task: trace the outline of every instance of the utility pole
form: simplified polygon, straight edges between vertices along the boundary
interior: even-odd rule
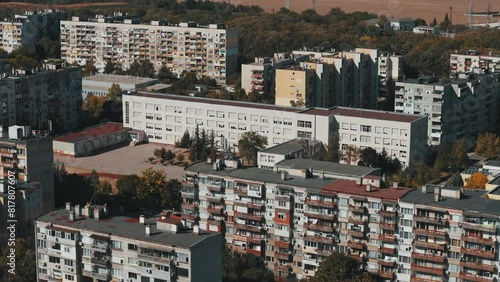
[[[291,0],[285,0],[285,8],[291,11]]]
[[[469,28],[471,28],[472,22],[472,15],[473,11],[472,0],[470,0],[469,6],[469,10],[468,23]]]
[[[450,22],[453,26],[452,14],[453,16],[452,12],[453,10],[453,6],[450,5],[449,8],[450,13],[449,18],[450,18]]]

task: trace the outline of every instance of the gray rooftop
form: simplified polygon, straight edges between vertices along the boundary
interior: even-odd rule
[[[152,228],[150,237],[145,234],[145,226],[138,223],[138,218],[134,218],[125,216],[115,216],[107,217],[97,220],[90,218],[83,218],[73,221],[69,221],[68,211],[64,209],[59,209],[38,217],[36,220],[40,222],[50,222],[55,226],[70,228],[74,228],[82,230],[107,234],[112,234],[116,236],[148,242],[166,245],[174,245],[180,247],[189,249],[202,241],[206,238],[213,236],[219,236],[219,233],[213,233],[205,231],[198,235],[191,232],[185,232],[173,233]],[[146,224],[154,224],[156,220],[153,218],[146,220]]]
[[[401,202],[408,202],[422,205],[437,206],[435,207],[448,208],[458,210],[466,210],[496,216],[500,215],[500,206],[499,202],[500,201],[482,198],[487,192],[486,190],[471,190],[465,189],[465,190],[461,199],[457,199],[442,197],[442,201],[438,202],[434,202],[434,188],[437,186],[431,185],[427,185],[427,193],[424,193],[419,189],[411,191],[401,198]],[[441,189],[458,189],[455,187],[445,187]]]
[[[489,166],[493,166],[498,167],[500,168],[500,161],[492,160],[491,160],[487,162],[483,165]]]
[[[97,81],[101,82],[116,83],[139,84],[147,82],[153,82],[158,80],[154,79],[145,77],[140,77],[124,75],[105,74],[99,74],[101,75],[96,75],[92,76],[84,77],[82,81],[85,85],[87,81],[88,82]]]
[[[271,154],[285,155],[299,151],[303,149],[303,147],[301,144],[301,139],[297,138],[296,138],[269,148],[261,151],[261,152]]]
[[[333,162],[319,161],[307,159],[286,159],[274,165],[277,167],[297,169],[307,169],[311,168],[315,171],[319,171],[326,172],[333,174],[354,177],[360,177],[368,175],[375,175],[380,176],[381,172],[379,168],[375,168],[335,163]]]
[[[203,163],[195,163],[185,168],[185,170],[189,172],[205,173],[206,174],[215,175],[221,177],[230,177],[242,179],[259,182],[266,182],[292,186],[314,188],[319,190],[329,183],[336,180],[334,179],[323,179],[319,177],[307,178],[291,175],[290,174],[288,180],[281,180],[281,174],[271,170],[260,169],[255,167],[248,167],[240,169],[214,170],[212,164]]]
[[[491,184],[500,186],[500,175],[499,173],[496,177],[489,182],[487,183],[490,184]],[[497,195],[500,195],[500,191],[499,190]],[[497,188],[496,190],[498,190]]]

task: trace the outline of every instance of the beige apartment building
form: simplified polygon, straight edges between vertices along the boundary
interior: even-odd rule
[[[450,55],[450,77],[452,78],[456,77],[459,73],[468,73],[485,74],[493,72],[500,72],[500,57],[490,52],[487,54],[482,54],[477,50],[469,50],[466,52],[461,53],[455,52]]]
[[[222,282],[222,238],[220,233],[214,233],[201,230],[197,227],[193,229],[186,228],[179,214],[168,212],[157,218],[146,218],[142,216],[136,218],[110,214],[107,206],[88,205],[81,207],[66,203],[66,207],[44,214],[36,219],[36,244],[37,282],[56,281],[78,282],[82,281],[173,282]]]
[[[300,104],[303,107],[314,105],[315,95],[315,74],[313,69],[305,69],[298,66],[293,66],[288,69],[280,69],[276,70],[276,90],[275,105],[288,106]]]
[[[70,64],[75,63],[83,66],[89,61],[93,62],[99,72],[103,72],[106,62],[111,61],[127,71],[133,63],[148,60],[152,62],[157,71],[164,65],[173,73],[179,75],[184,71],[194,72],[201,76],[206,76],[216,79],[219,84],[225,84],[228,75],[237,71],[238,41],[238,35],[236,29],[228,28],[221,24],[211,24],[207,26],[200,26],[193,22],[183,23],[176,25],[153,21],[149,24],[138,24],[129,19],[122,22],[107,18],[99,18],[93,21],[86,21],[74,16],[71,21],[61,21],[61,58]]]

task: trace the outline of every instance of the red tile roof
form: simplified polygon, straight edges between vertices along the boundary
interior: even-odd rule
[[[158,221],[166,223],[175,224],[181,223],[182,219],[176,216],[171,216],[173,217],[169,217],[164,219],[158,219]]]
[[[92,127],[87,128],[81,131],[64,135],[54,138],[54,140],[64,142],[68,142],[73,143],[81,141],[95,138],[100,136],[107,135],[119,132],[125,130],[129,129],[124,127],[122,123],[109,122],[104,124]]]
[[[331,182],[321,189],[321,191],[326,190],[330,192],[335,192],[367,197],[375,198],[379,198],[385,200],[397,200],[414,189],[408,188],[403,188],[401,187],[397,189],[391,188],[377,188],[372,185],[371,192],[366,191],[366,185],[357,185],[355,180],[337,180]]]

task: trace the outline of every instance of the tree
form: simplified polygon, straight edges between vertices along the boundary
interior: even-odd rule
[[[344,152],[344,160],[347,164],[351,164],[355,163],[359,160],[360,154],[360,149],[353,145],[349,145],[345,151]]]
[[[475,173],[468,179],[467,179],[466,183],[464,187],[468,189],[484,189],[486,184],[488,181],[488,180],[487,176],[483,173],[479,171]]]
[[[164,209],[176,210],[180,210],[182,201],[181,192],[181,183],[176,179],[171,179],[167,181],[165,186],[160,190],[161,206]]]
[[[487,133],[480,135],[476,141],[476,146],[475,151],[476,153],[489,159],[496,159],[500,153],[500,137],[492,133],[487,132]]]
[[[421,18],[417,18],[416,20],[415,18],[415,26],[426,26],[427,24],[425,20]]]
[[[360,160],[358,164],[359,166],[374,167],[380,167],[381,165],[379,161],[380,160],[379,155],[376,151],[376,150],[370,147],[366,147],[366,148],[360,151]]]
[[[89,59],[90,60],[87,60],[85,65],[83,69],[83,75],[85,76],[89,76],[94,74],[97,73],[97,69],[94,64],[93,60]]]
[[[106,100],[114,101],[121,100],[122,94],[123,92],[119,84],[116,84],[114,82],[108,90],[108,93],[106,97],[108,99]]]
[[[134,76],[140,76],[140,70],[141,66],[138,61],[134,61],[130,66],[129,70],[127,72],[129,75]]]
[[[170,160],[174,159],[176,155],[173,151],[169,149],[170,150],[167,150],[163,156],[163,159],[166,160]]]
[[[303,99],[300,99],[296,101],[294,100],[290,100],[290,104],[292,107],[303,108],[305,107],[305,103]]]
[[[182,148],[190,148],[191,146],[191,138],[188,130],[186,130],[183,135],[179,143],[179,147]]]
[[[98,191],[100,183],[99,176],[96,170],[94,169],[93,169],[90,175],[87,177],[90,187],[91,188],[95,191]]]
[[[167,180],[166,173],[162,170],[156,170],[150,167],[150,168],[145,169],[140,177],[140,181],[138,186],[136,190],[138,199],[142,200],[146,203],[154,204],[158,204],[158,201],[160,197],[160,191],[166,184]]]
[[[333,282],[360,281],[363,276],[365,281],[375,281],[374,279],[366,280],[366,271],[364,271],[362,263],[351,257],[345,254],[339,252],[335,252],[320,263],[319,267],[315,274],[313,282]]]
[[[141,62],[139,70],[139,76],[142,77],[147,77],[152,78],[155,76],[155,72],[153,64],[148,60],[146,60]]]
[[[325,160],[326,161],[333,162],[337,162],[337,164],[340,160],[339,142],[339,138],[338,133],[333,133],[329,138]]]
[[[140,183],[140,177],[135,174],[131,174],[133,175],[125,175],[119,178],[116,183],[116,187],[118,191],[118,195],[127,198],[131,199],[135,199],[137,195],[137,191],[136,190]]]
[[[83,110],[89,111],[92,115],[92,116],[96,118],[101,117],[102,114],[104,110],[104,105],[106,102],[106,98],[102,96],[93,95],[92,93],[89,93],[85,99],[82,105]]]
[[[453,145],[451,153],[453,162],[452,163],[452,169],[456,170],[457,169],[463,169],[467,167],[468,165],[469,159],[467,153],[467,144],[465,140],[466,139],[461,139],[461,140]]]
[[[105,66],[104,73],[107,74],[111,74],[115,71],[115,67],[114,63],[110,60],[108,60]]]
[[[257,156],[257,152],[265,148],[268,143],[267,141],[267,137],[262,136],[255,132],[252,131],[243,133],[242,137],[238,142],[238,149],[241,156],[247,160],[250,164],[256,165]]]
[[[222,250],[222,268],[223,282],[273,282],[275,281],[273,272],[266,268],[263,260],[256,256],[249,254],[242,254],[234,252],[229,248],[223,239]]]
[[[434,16],[433,22],[432,20],[431,26],[434,27],[438,25],[437,22],[436,18]]]
[[[463,179],[460,173],[461,172],[455,172],[448,180],[446,183],[447,186],[450,186],[463,187]]]
[[[106,196],[112,193],[112,187],[108,180],[102,180],[104,181],[100,181],[98,189],[98,193],[101,195]]]
[[[299,143],[302,148],[304,152],[304,154],[303,158],[305,158],[317,160],[320,158],[322,151],[323,147],[321,142],[318,142],[314,140],[302,138],[299,142]]]
[[[14,246],[5,244],[5,246],[2,250],[2,255],[0,259],[0,280],[7,282],[29,282],[37,280],[36,261],[35,259],[36,255],[35,251],[30,248],[30,247],[24,239],[19,238],[12,242],[16,242]],[[11,253],[10,254],[11,249],[15,249],[15,270],[14,274],[7,272],[12,268],[9,266],[10,260],[8,257]]]
[[[445,16],[444,21],[439,24],[439,28],[442,30],[445,30],[449,28],[452,24],[450,20],[449,19],[448,13],[446,13]]]
[[[172,78],[173,75],[172,74],[165,65],[162,65],[162,66],[158,72],[158,79],[160,79],[162,81],[166,81]]]

